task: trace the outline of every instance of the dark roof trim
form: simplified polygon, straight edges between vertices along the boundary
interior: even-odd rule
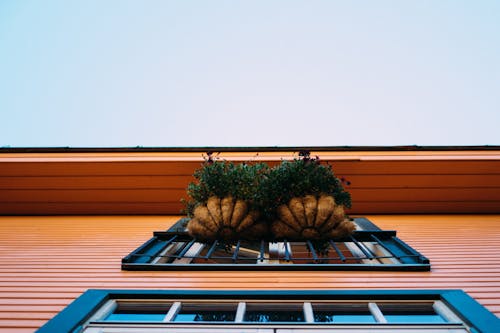
[[[233,147],[144,147],[140,146],[134,147],[41,147],[0,147],[0,153],[117,153],[140,152],[205,152],[209,151],[218,152],[265,152],[298,151],[303,150],[332,152],[353,151],[493,151],[500,150],[500,145],[466,146],[422,146],[413,145],[409,146],[285,146]]]

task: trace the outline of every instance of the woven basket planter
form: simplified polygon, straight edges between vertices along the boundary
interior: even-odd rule
[[[355,229],[355,225],[346,216],[343,206],[336,204],[332,196],[323,195],[318,197],[311,195],[292,198],[287,205],[280,205],[277,210],[278,219],[273,222],[271,226],[271,230],[274,238],[278,239],[299,240],[315,240],[345,237],[353,233]]]
[[[254,210],[250,210],[248,203],[242,200],[236,200],[231,197],[220,198],[213,196],[208,199],[207,205],[200,205],[195,208],[193,213],[193,217],[188,223],[187,228],[190,235],[202,241],[212,241],[216,240],[227,241],[233,241],[238,239],[255,240],[264,238],[268,232],[268,228],[267,224],[259,219],[259,213]]]

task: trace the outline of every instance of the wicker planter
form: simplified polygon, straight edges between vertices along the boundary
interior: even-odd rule
[[[355,228],[354,223],[347,219],[342,205],[337,205],[333,197],[329,196],[323,195],[318,198],[312,195],[292,198],[287,205],[280,205],[277,210],[278,219],[273,222],[271,226],[271,230],[275,239],[304,240],[315,240],[333,238],[342,238],[354,232]]]
[[[220,198],[213,196],[208,199],[207,205],[199,205],[194,210],[193,218],[189,222],[187,226],[189,234],[198,239],[204,241],[211,241],[215,240],[230,241],[241,239],[254,240],[263,238],[267,234],[268,230],[267,224],[259,219],[259,213],[254,210],[249,210],[249,205],[244,200],[235,200],[231,197]]]

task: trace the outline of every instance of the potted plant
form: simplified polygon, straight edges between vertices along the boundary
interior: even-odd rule
[[[284,161],[272,169],[262,184],[259,194],[259,199],[262,204],[264,215],[269,222],[272,234],[275,239],[302,240],[320,240],[345,237],[355,231],[355,225],[345,214],[345,209],[351,206],[350,194],[343,188],[342,183],[334,174],[330,166],[321,164],[318,157],[312,159],[308,151],[299,152],[299,157],[291,161]]]
[[[187,191],[189,198],[185,203],[187,216],[190,217],[187,228],[190,235],[202,241],[209,241],[218,240],[229,242],[239,239],[253,240],[265,237],[268,231],[268,224],[261,219],[261,214],[256,204],[255,198],[261,182],[267,175],[269,169],[267,165],[262,163],[245,163],[237,164],[213,158],[212,154],[208,153],[204,163],[194,174],[196,181],[189,184]]]

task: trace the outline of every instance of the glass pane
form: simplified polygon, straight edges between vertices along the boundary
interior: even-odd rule
[[[104,320],[109,321],[163,321],[164,316],[165,318],[166,313],[138,313],[125,311],[125,312],[112,313]]]
[[[259,304],[255,303],[253,304],[247,304],[247,309],[244,317],[244,321],[249,322],[304,322],[304,316],[302,308],[302,304],[271,304],[267,303]]]
[[[447,321],[441,316],[435,312],[431,303],[413,304],[398,303],[394,304],[379,304],[379,307],[389,323],[446,323]]]
[[[170,303],[131,303],[119,302],[116,309],[103,320],[108,321],[162,321],[166,315],[171,305]]]
[[[236,312],[237,305],[232,303],[230,304],[196,304],[182,304],[181,310],[177,314],[174,319],[175,322],[208,322],[206,321],[215,322],[231,322],[235,320]]]
[[[367,304],[363,303],[359,304],[353,303],[326,304],[316,303],[312,304],[315,322],[350,323],[376,323],[375,319],[369,310]]]

